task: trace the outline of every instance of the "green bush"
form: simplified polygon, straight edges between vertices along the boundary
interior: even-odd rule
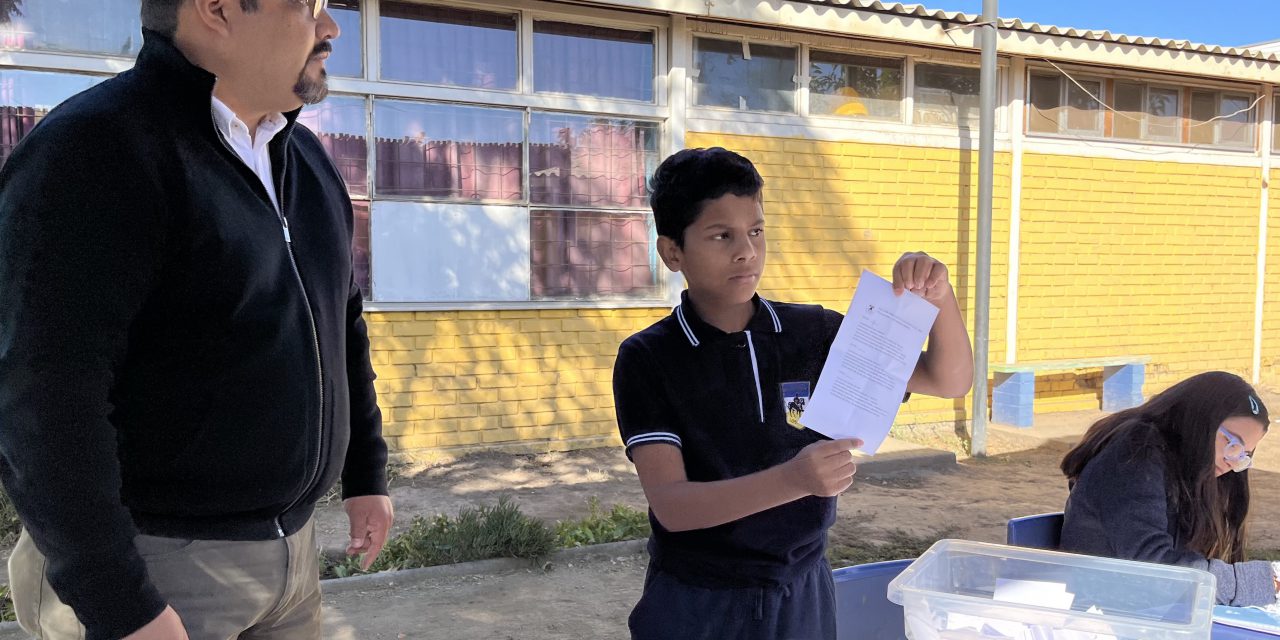
[[[17,620],[9,586],[0,584],[0,622],[16,622]]]
[[[650,537],[651,529],[647,513],[622,504],[615,504],[608,513],[602,512],[598,499],[593,497],[589,502],[589,515],[581,519],[558,522],[556,526],[556,535],[561,547],[575,547]]]
[[[0,490],[0,544],[8,545],[16,542],[21,530],[21,525],[15,508],[6,491]]]
[[[518,505],[502,497],[497,505],[463,509],[454,517],[439,515],[429,519],[418,516],[411,521],[408,530],[389,541],[371,568],[371,572],[416,568],[502,557],[537,559],[547,556],[556,548],[556,535],[546,524],[521,512]],[[326,577],[347,577],[361,572],[356,557],[348,557],[339,562],[328,562],[323,571]]]

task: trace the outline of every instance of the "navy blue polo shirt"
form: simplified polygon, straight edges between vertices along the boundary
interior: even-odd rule
[[[658,442],[680,447],[688,480],[702,482],[729,479],[761,471],[792,459],[803,447],[827,437],[793,424],[814,388],[843,316],[819,306],[771,302],[756,295],[754,314],[743,332],[726,333],[698,318],[686,294],[669,316],[622,342],[614,370],[614,395],[619,427],[629,458],[634,447]],[[667,532],[649,510],[653,533],[650,543],[652,562],[661,570],[692,584],[713,587],[764,586],[786,584],[812,567],[824,554],[827,528],[834,522],[836,499],[810,496],[717,527],[684,532]]]

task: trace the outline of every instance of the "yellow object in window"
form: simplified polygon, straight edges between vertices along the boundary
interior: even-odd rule
[[[860,96],[854,88],[845,86],[836,91],[835,95],[844,96],[850,98],[834,110],[833,115],[846,116],[865,116],[869,115],[869,111],[862,101]]]

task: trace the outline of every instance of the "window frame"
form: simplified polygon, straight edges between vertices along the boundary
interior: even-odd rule
[[[1152,73],[1103,70],[1066,64],[1051,65],[1029,61],[1024,72],[1026,91],[1023,108],[1023,136],[1030,140],[1050,140],[1078,142],[1084,144],[1114,144],[1128,147],[1145,146],[1234,155],[1260,153],[1259,138],[1260,114],[1253,112],[1250,123],[1254,133],[1254,142],[1247,146],[1220,144],[1221,121],[1214,121],[1214,143],[1192,142],[1189,131],[1192,93],[1209,92],[1214,94],[1217,111],[1221,113],[1222,95],[1229,94],[1248,98],[1251,103],[1262,94],[1259,85],[1252,83],[1206,80],[1197,78],[1190,82],[1174,84],[1169,76]],[[1030,121],[1033,115],[1030,88],[1034,75],[1056,76],[1061,85],[1072,83],[1062,73],[1067,73],[1078,80],[1102,80],[1106,96],[1101,96],[1107,107],[1102,110],[1108,119],[1116,117],[1114,113],[1106,113],[1106,109],[1115,109],[1115,84],[1123,82],[1142,85],[1143,116],[1141,125],[1143,137],[1136,139],[1119,137],[1114,134],[1114,125],[1105,125],[1103,135],[1089,135],[1078,132],[1062,131],[1055,133],[1030,130]],[[1178,140],[1147,137],[1152,123],[1148,109],[1151,89],[1176,91],[1179,97],[1177,121]]]
[[[689,123],[719,121],[731,114],[736,125],[762,135],[792,137],[806,132],[821,131],[828,135],[822,139],[840,140],[849,135],[867,134],[891,140],[890,144],[902,144],[904,139],[952,147],[965,146],[957,141],[957,131],[963,127],[919,123],[914,121],[915,66],[919,63],[979,69],[980,58],[972,53],[915,44],[866,40],[848,36],[804,33],[690,19],[687,30],[679,36],[692,55],[694,38],[699,37],[767,44],[796,46],[800,48],[800,60],[797,65],[797,107],[795,113],[788,113],[742,110],[694,104],[691,81],[687,119]],[[811,113],[808,68],[812,49],[842,54],[903,60],[901,115],[898,119],[861,118]],[[1012,64],[1008,57],[997,58],[997,84],[996,135],[999,142],[1007,144],[1011,87],[1007,80]],[[979,132],[976,125],[969,128],[970,144],[976,144]]]
[[[380,2],[361,2],[365,49],[365,78],[330,76],[329,83],[332,93],[366,98],[369,196],[371,217],[378,201],[419,203],[429,206],[465,205],[515,207],[530,215],[537,210],[574,210],[627,213],[648,212],[648,208],[576,207],[532,204],[529,191],[528,146],[532,113],[542,112],[636,120],[656,124],[659,159],[669,152],[669,91],[665,80],[670,52],[670,21],[661,17],[606,9],[577,8],[573,11],[534,0],[514,0],[504,5],[501,12],[519,12],[517,35],[519,59],[517,90],[476,89],[375,78],[381,69]],[[500,200],[462,201],[421,196],[380,195],[376,185],[377,157],[374,104],[378,99],[518,110],[522,112],[523,173],[521,201],[515,202]],[[533,21],[567,22],[631,31],[652,31],[654,35],[654,102],[533,91]],[[366,299],[365,309],[378,310],[524,309],[597,308],[651,308],[668,304],[678,278],[659,268],[656,295],[643,298],[617,296],[560,298],[534,298],[530,289],[528,301],[460,301],[378,302],[378,275],[371,258],[372,298]],[[430,0],[419,4],[494,12],[492,4],[471,1],[449,2]]]

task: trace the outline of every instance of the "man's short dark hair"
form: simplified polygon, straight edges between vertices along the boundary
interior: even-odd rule
[[[178,15],[181,4],[188,0],[141,0],[141,24],[143,28],[156,32],[168,37],[172,38],[176,32],[178,24]],[[240,7],[247,12],[256,11],[258,7],[258,0],[240,0]]]
[[[652,207],[658,234],[670,238],[682,247],[684,232],[697,218],[707,202],[731,193],[737,196],[760,196],[764,185],[763,179],[754,166],[746,157],[720,147],[681,150],[669,157],[657,168],[650,183]]]

